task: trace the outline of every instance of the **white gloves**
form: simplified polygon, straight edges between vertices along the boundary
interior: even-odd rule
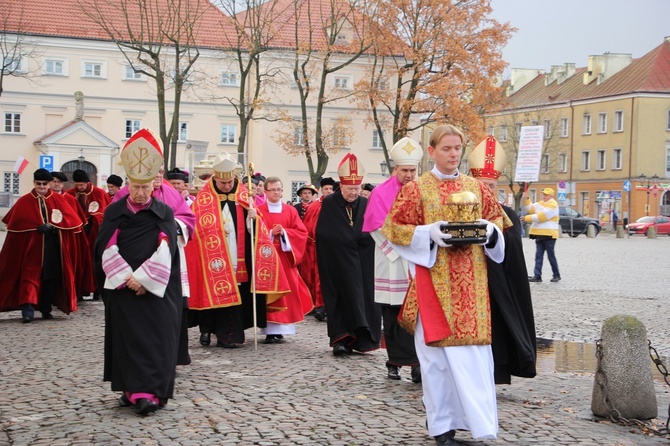
[[[486,230],[486,241],[482,243],[478,244],[483,246],[489,243],[490,239],[493,234],[495,230],[494,224],[484,219],[479,219],[478,221],[487,225]]]
[[[431,240],[435,243],[440,247],[448,248],[450,245],[445,242],[452,237],[451,234],[444,234],[441,230],[442,225],[449,224],[445,221],[439,221],[430,225],[429,233]]]

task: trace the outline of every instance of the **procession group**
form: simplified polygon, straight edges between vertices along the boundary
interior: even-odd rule
[[[307,183],[299,189],[300,204],[292,205],[284,201],[284,185],[279,177],[253,174],[241,179],[242,168],[233,155],[222,151],[213,161],[213,171],[195,197],[189,194],[189,173],[176,168],[164,173],[161,141],[148,128],[136,132],[120,151],[127,184],[116,174],[108,178],[108,191],[94,185],[83,170],[73,172],[74,187],[64,192],[65,174],[39,169],[34,172],[34,190],[19,198],[4,218],[8,234],[0,254],[0,311],[21,311],[21,321],[32,322],[38,309],[43,319],[52,319],[52,306],[69,315],[85,295],[103,299],[105,307],[104,379],[120,394],[119,403],[143,415],[154,412],[172,399],[177,365],[189,364],[188,328],[198,327],[200,345],[234,349],[245,344],[245,329],[258,326],[266,344],[281,344],[296,331],[296,325],[309,315],[326,322],[330,348],[336,357],[386,347],[388,358],[384,372],[389,379],[399,380],[402,367],[408,368],[412,381],[423,385],[428,431],[438,445],[457,444],[456,430],[469,430],[475,438],[496,438],[498,427],[495,384],[510,382],[511,376],[535,377],[535,332],[530,292],[521,243],[521,223],[513,210],[497,202],[496,184],[505,164],[505,153],[492,136],[478,144],[468,158],[470,175],[458,171],[465,144],[464,134],[449,124],[434,128],[427,151],[436,166],[416,177],[424,153],[421,145],[407,136],[396,143],[388,154],[395,165],[390,178],[375,187],[363,184],[365,169],[353,153],[347,154],[338,166],[338,181],[323,177],[318,188]],[[453,224],[474,224],[482,230],[475,242],[448,229]]]

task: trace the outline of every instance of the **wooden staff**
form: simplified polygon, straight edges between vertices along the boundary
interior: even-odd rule
[[[256,272],[255,247],[255,233],[257,220],[254,220],[253,225],[254,226],[250,232],[251,248],[251,280],[252,298],[254,338],[254,349],[257,350],[258,339],[257,330],[257,308],[256,295],[255,276]],[[252,177],[254,173],[254,166],[252,162],[248,162],[248,166],[247,185],[249,193],[249,209],[253,208],[253,202],[254,192],[252,188]]]

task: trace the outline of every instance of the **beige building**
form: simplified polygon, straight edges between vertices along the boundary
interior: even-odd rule
[[[586,216],[598,218],[605,223],[609,222],[614,209],[620,218],[630,217],[632,222],[643,215],[670,215],[670,41],[669,37],[661,44],[639,59],[634,59],[628,54],[606,54],[599,56],[590,56],[586,67],[577,68],[574,64],[554,65],[550,71],[513,69],[511,79],[506,81],[507,103],[501,112],[487,116],[485,120],[488,132],[495,135],[507,151],[510,177],[502,178],[500,186],[510,194],[508,185],[514,173],[521,126],[544,125],[544,139],[539,182],[530,185],[531,199],[538,197],[540,188],[564,186],[564,202]],[[631,181],[631,193],[627,194],[625,181]]]
[[[24,9],[20,0],[13,0],[8,3],[22,12],[21,29],[26,35],[22,42],[22,56],[13,60],[15,75],[5,77],[0,103],[3,125],[0,135],[0,168],[3,178],[0,212],[14,199],[32,189],[32,172],[43,163],[49,170],[73,171],[78,168],[88,170],[95,184],[104,187],[107,175],[123,174],[118,155],[120,148],[133,132],[144,126],[158,131],[157,102],[153,80],[133,70],[115,44],[77,10],[77,0],[62,0],[56,9],[46,0],[33,1]],[[240,129],[239,119],[226,97],[235,97],[239,91],[239,73],[232,55],[214,47],[211,42],[221,41],[221,26],[208,26],[199,36],[200,54],[181,100],[177,166],[192,171],[195,163],[204,158],[212,158],[221,151],[236,152]],[[294,190],[309,180],[306,157],[291,155],[277,145],[275,136],[286,129],[287,122],[257,120],[250,123],[246,152],[256,171],[266,175],[277,175]],[[326,127],[347,116],[353,137],[346,147],[331,154],[325,176],[336,177],[337,166],[346,153],[354,152],[368,171],[364,181],[375,184],[385,180],[380,163],[384,158],[377,132],[366,123],[366,113],[346,98],[330,103],[323,114]],[[284,48],[266,52],[262,63],[273,67],[273,85],[264,95],[263,114],[279,112],[296,119],[300,117],[299,100],[290,75],[294,54]],[[329,90],[351,90],[367,71],[364,57],[328,77]],[[209,23],[218,23],[224,15],[217,9],[210,6],[201,19]],[[24,157],[32,164],[20,175],[12,170],[19,155]],[[316,106],[313,102],[307,109],[313,114]],[[292,199],[287,189],[283,199]],[[301,135],[295,134],[297,144]]]

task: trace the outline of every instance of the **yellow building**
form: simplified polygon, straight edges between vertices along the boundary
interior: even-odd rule
[[[531,199],[538,197],[541,187],[563,188],[562,201],[586,216],[598,218],[605,223],[609,222],[614,209],[621,220],[629,216],[631,222],[644,215],[670,215],[670,37],[640,59],[634,59],[628,54],[606,54],[590,57],[586,67],[577,68],[575,64],[553,65],[550,71],[513,69],[511,79],[505,82],[506,102],[501,111],[487,116],[485,120],[487,131],[496,136],[508,153],[508,178],[501,178],[501,187],[510,193],[509,184],[519,187],[513,180],[521,126],[544,125],[544,137],[539,182],[530,184]],[[630,194],[626,193],[627,181],[631,182]]]

